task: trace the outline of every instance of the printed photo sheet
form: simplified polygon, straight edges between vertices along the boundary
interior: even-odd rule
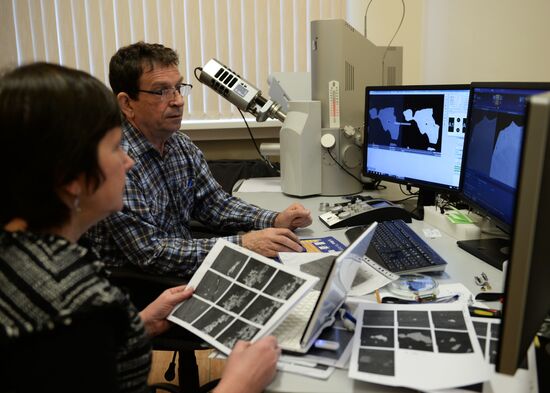
[[[409,305],[389,304],[365,304],[360,304],[349,371],[349,376],[355,379],[392,386],[403,386],[421,390],[429,390],[442,389],[479,383],[489,379],[490,369],[486,362],[471,319],[466,306],[459,303]]]
[[[291,309],[317,282],[318,278],[292,269],[223,239],[219,239],[214,246],[188,284],[196,289],[193,296],[176,307],[167,319],[187,329],[203,339],[221,352],[228,355],[238,339],[254,341],[270,333]]]
[[[472,317],[473,324],[476,332],[477,337],[483,352],[486,362],[490,364],[491,373],[489,383],[492,388],[484,387],[483,392],[493,392],[512,391],[516,393],[521,393],[534,392],[538,391],[537,382],[537,370],[536,357],[534,345],[531,345],[524,360],[519,366],[514,376],[510,376],[496,372],[496,365],[500,332],[500,319],[490,318]]]
[[[511,376],[499,373],[495,370],[497,358],[499,337],[500,337],[500,319],[492,318],[472,317],[472,322],[486,362],[490,364],[491,370],[489,380],[482,385],[471,385],[453,389],[437,390],[432,391],[431,393],[465,393],[469,392],[484,393],[504,392],[525,393],[534,393],[539,391],[538,387],[537,374],[536,357],[534,345],[531,345],[523,362],[519,365],[515,375]]]

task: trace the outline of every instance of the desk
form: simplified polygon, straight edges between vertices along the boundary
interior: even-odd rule
[[[480,275],[482,271],[487,274],[494,291],[502,291],[503,275],[501,271],[487,264],[459,248],[456,244],[456,239],[441,230],[442,238],[426,239],[422,232],[424,228],[434,229],[434,226],[422,221],[413,220],[411,226],[424,240],[448,262],[445,272],[436,278],[441,284],[461,282],[475,295],[481,290],[474,282],[474,275]],[[405,388],[396,388],[349,379],[347,375],[347,370],[336,369],[328,380],[320,380],[290,373],[278,372],[276,378],[267,388],[266,392],[312,392],[328,393],[359,392],[402,392]],[[238,191],[233,194],[250,203],[269,209],[279,211],[283,210],[292,203],[299,202],[311,211],[313,222],[310,227],[297,230],[297,235],[301,237],[333,236],[345,244],[349,243],[345,236],[345,229],[329,229],[318,219],[320,202],[328,202],[332,204],[336,202],[342,201],[342,197],[330,197],[320,196],[304,198],[296,198],[287,196],[279,192],[254,192],[240,193]],[[399,186],[392,184],[386,184],[387,190],[368,192],[370,196],[391,199],[401,199],[405,196],[399,191]]]

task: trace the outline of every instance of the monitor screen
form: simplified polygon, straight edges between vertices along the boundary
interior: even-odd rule
[[[469,85],[441,85],[439,86],[391,86],[366,88],[365,109],[364,171],[366,176],[414,186],[427,187],[438,189],[458,190],[459,186],[469,93]]]
[[[550,308],[550,264],[548,258],[550,254],[550,225],[550,206],[547,202],[550,198],[550,185],[548,181],[550,174],[550,92],[529,98],[529,103],[522,157],[518,176],[517,201],[511,239],[511,253],[507,271],[499,348],[496,366],[497,371],[513,375],[524,358],[526,353]]]
[[[466,136],[464,161],[461,187],[463,200],[489,217],[504,231],[509,232],[511,227],[514,213],[517,182],[527,103],[527,97],[550,89],[550,84],[519,83],[472,83],[468,118],[469,124]]]

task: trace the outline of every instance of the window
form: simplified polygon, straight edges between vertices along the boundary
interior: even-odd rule
[[[12,66],[38,60],[58,63],[87,71],[108,84],[108,63],[111,56],[119,47],[141,40],[161,43],[177,50],[180,57],[180,69],[185,79],[196,86],[188,100],[186,119],[207,119],[230,118],[239,116],[234,107],[198,82],[193,75],[194,68],[203,65],[213,56],[263,91],[267,91],[267,76],[273,71],[306,71],[310,69],[309,24],[310,20],[344,18],[346,0],[48,0],[8,0],[2,7],[0,39],[5,49],[0,66]]]

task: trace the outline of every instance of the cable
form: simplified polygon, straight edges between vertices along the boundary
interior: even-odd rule
[[[384,80],[385,60],[388,51],[392,43],[399,31],[401,27],[404,20],[406,8],[405,10],[405,4],[404,0],[400,0],[402,1],[402,15],[401,20],[397,28],[384,53],[382,59],[382,84],[385,85]]]
[[[374,184],[374,189],[377,190],[384,190],[388,188],[385,185],[381,184],[382,180],[376,180]]]
[[[364,17],[364,35],[366,39],[367,37],[367,14],[370,6],[373,1],[374,0],[370,0],[366,8],[365,14]]]
[[[398,203],[411,199],[417,198],[419,196],[415,194],[405,198],[397,200],[393,200],[390,202],[394,203]]]
[[[410,189],[410,185],[407,187],[409,188],[407,192],[406,193],[403,189],[403,185],[401,184],[399,184],[400,191],[405,195],[419,196],[417,195],[420,193],[416,192],[411,192]]]
[[[196,67],[193,72],[196,79],[200,82],[200,80],[196,73],[197,69],[198,70],[202,71],[202,67]]]
[[[272,163],[262,154],[252,133],[247,121],[242,111],[238,108],[237,108],[244,122],[249,133],[251,139],[256,149],[256,150],[263,161],[271,168],[279,173],[280,173],[280,170],[274,167]]]
[[[340,164],[332,154],[330,150],[330,148],[326,148],[326,150],[329,155],[334,162],[345,172],[350,176],[356,180],[361,184],[364,184],[360,179],[356,177]]]

